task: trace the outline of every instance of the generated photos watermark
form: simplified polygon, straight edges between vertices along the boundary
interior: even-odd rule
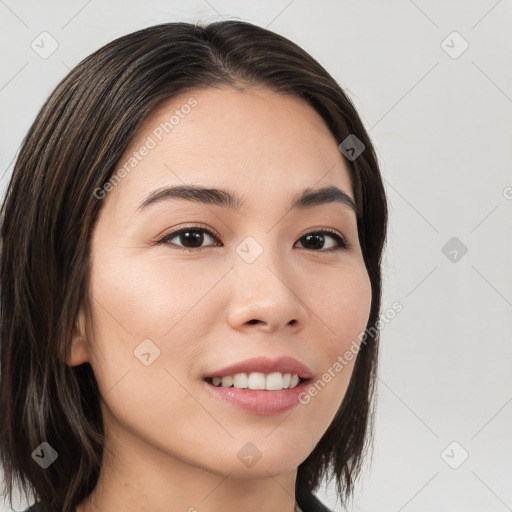
[[[167,135],[173,131],[198,103],[194,97],[191,97],[183,104],[165,121],[159,124],[146,139],[144,143],[135,151],[131,154],[121,167],[117,169],[106,183],[101,187],[94,189],[94,197],[99,200],[105,198],[106,194],[115,188],[123,178],[127,176],[164,138]]]
[[[366,343],[369,338],[374,338],[381,329],[395,318],[397,314],[403,310],[403,306],[399,301],[395,301],[390,308],[383,312],[373,326],[358,334],[357,339],[352,340],[351,346],[343,354],[338,356],[336,361],[312,384],[304,391],[299,394],[299,402],[306,406],[311,400],[311,398],[315,396],[353,360],[357,355],[361,345]]]

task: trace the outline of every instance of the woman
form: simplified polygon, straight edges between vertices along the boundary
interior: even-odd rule
[[[370,441],[381,290],[381,260],[387,225],[386,197],[372,144],[351,102],[331,76],[307,53],[282,36],[243,21],[222,21],[203,26],[174,22],[147,28],[112,41],[77,65],[52,93],[24,139],[2,208],[1,297],[1,456],[9,499],[16,483],[37,502],[30,510],[39,512],[173,510],[208,512],[224,510],[309,512],[328,510],[313,493],[325,477],[335,478],[339,499],[348,501]]]

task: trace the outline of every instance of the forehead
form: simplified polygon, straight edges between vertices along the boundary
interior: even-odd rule
[[[116,167],[114,174],[124,167],[124,176],[114,188],[117,207],[136,209],[136,201],[156,188],[168,185],[195,184],[220,188],[240,189],[242,195],[257,197],[258,192],[265,193],[267,198],[281,199],[307,187],[334,185],[342,189],[353,198],[350,175],[347,165],[338,149],[338,143],[324,121],[312,107],[298,98],[277,93],[265,88],[251,88],[242,92],[229,87],[194,90],[164,102],[145,119]]]

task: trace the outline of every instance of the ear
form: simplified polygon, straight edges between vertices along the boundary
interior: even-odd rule
[[[86,336],[85,323],[85,315],[81,307],[79,312],[76,324],[73,332],[69,358],[66,363],[70,366],[74,366],[82,364],[89,361],[89,357],[88,344]]]

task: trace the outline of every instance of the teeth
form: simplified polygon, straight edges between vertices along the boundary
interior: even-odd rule
[[[265,376],[263,373],[257,372],[253,372],[249,374],[248,379],[248,383],[247,387],[250,389],[257,390],[264,390],[265,388]]]
[[[235,388],[240,388],[240,389],[249,387],[248,386],[248,377],[246,373],[239,373],[234,376],[234,381],[233,383]]]
[[[222,378],[222,387],[230,387],[233,383],[233,377],[231,376],[225,376],[223,377]]]
[[[283,374],[279,372],[270,373],[266,375],[260,372],[251,372],[250,374],[244,373],[236,374],[232,376],[216,377],[211,378],[214,386],[229,387],[233,386],[239,389],[268,390],[279,390],[297,387],[300,380],[298,375],[289,373]]]

